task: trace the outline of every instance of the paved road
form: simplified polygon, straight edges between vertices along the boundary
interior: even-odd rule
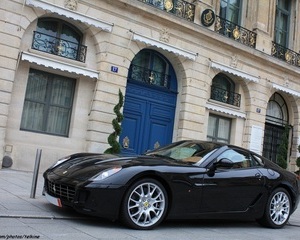
[[[300,239],[300,208],[292,215],[288,224],[285,228],[278,230],[263,228],[255,222],[239,221],[168,221],[162,224],[159,228],[149,231],[139,231],[126,228],[120,224],[81,215],[67,209],[61,209],[49,204],[41,194],[43,181],[42,176],[39,174],[35,198],[30,198],[33,175],[31,172],[16,171],[7,169],[0,169],[0,239],[23,239],[82,240],[93,240],[97,239],[106,240],[187,240],[195,239],[224,240],[252,240],[262,239],[267,240]]]

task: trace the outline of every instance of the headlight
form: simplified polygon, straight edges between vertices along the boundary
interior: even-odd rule
[[[102,180],[107,178],[108,177],[109,177],[114,174],[118,172],[123,168],[119,166],[117,167],[115,167],[108,169],[105,170],[98,175],[97,175],[90,180],[97,181]]]
[[[49,168],[54,168],[59,165],[68,160],[72,157],[71,156],[68,156],[64,157],[60,159]]]

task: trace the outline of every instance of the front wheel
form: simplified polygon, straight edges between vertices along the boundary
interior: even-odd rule
[[[161,183],[153,179],[144,179],[137,182],[130,187],[125,195],[123,202],[121,213],[122,214],[122,218],[125,224],[132,228],[142,230],[147,230],[152,229],[161,223],[165,216],[167,211],[168,201],[167,193]]]
[[[268,200],[265,211],[264,216],[260,219],[257,221],[264,226],[274,228],[281,228],[287,223],[291,213],[291,201],[289,193],[284,189],[282,188],[278,188],[273,191]]]

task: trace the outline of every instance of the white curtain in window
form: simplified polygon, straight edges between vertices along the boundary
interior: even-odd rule
[[[216,124],[217,118],[210,116],[209,115],[208,130],[208,136],[215,136]]]
[[[46,95],[47,81],[47,77],[41,74],[37,74],[30,72],[26,92],[26,97],[24,105],[22,120],[21,128],[25,129],[38,131],[42,131],[43,125],[43,116],[45,108]]]
[[[21,129],[26,130],[49,133],[51,134],[68,136],[69,125],[73,99],[73,95],[75,83],[73,79],[66,78],[61,76],[49,74],[45,72],[35,70],[31,70],[29,76],[26,93],[22,118]]]
[[[69,113],[68,109],[65,109],[57,107],[50,107],[49,113],[49,117],[47,125],[47,132],[55,134],[65,134],[66,136],[68,129],[68,125]]]
[[[55,76],[52,82],[52,88],[50,102],[49,115],[47,125],[47,132],[55,133],[57,134],[61,133],[63,134],[67,134],[69,121],[68,121],[70,113],[70,107],[72,103],[73,90],[72,86],[73,84],[72,80],[67,80],[59,76]]]
[[[268,103],[267,110],[267,114],[265,115],[269,116],[279,119],[283,119],[281,108],[276,102],[272,101]]]
[[[24,106],[22,120],[21,129],[33,130],[37,131],[41,131],[42,129],[43,124],[43,120],[44,104],[34,103],[36,102],[30,102],[28,101],[24,103]]]
[[[229,119],[224,118],[216,116],[211,116],[213,115],[209,116],[208,128],[207,139],[208,140],[220,142],[229,143],[230,135],[230,128],[231,120]]]
[[[219,125],[218,138],[227,139],[229,139],[230,126],[230,122],[229,120],[220,118],[219,121]]]

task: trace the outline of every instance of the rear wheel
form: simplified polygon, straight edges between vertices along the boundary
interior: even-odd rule
[[[167,193],[161,183],[153,179],[144,179],[137,182],[130,187],[125,195],[123,202],[122,209],[122,218],[125,224],[132,228],[136,229],[145,230],[152,229],[161,223],[165,216],[167,211],[168,201]]]
[[[264,226],[274,228],[281,228],[287,223],[290,216],[291,210],[291,199],[289,193],[283,188],[278,188],[273,191],[268,200],[263,218],[259,219],[258,222]]]

